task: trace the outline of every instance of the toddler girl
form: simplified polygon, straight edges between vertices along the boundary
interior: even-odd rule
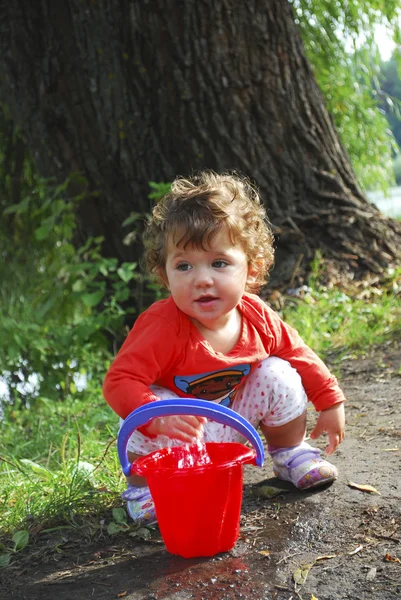
[[[344,437],[344,396],[335,378],[317,356],[287,324],[255,294],[265,282],[266,275],[273,264],[273,235],[257,192],[246,180],[234,175],[203,172],[189,179],[178,178],[173,182],[171,190],[156,206],[144,236],[146,266],[171,293],[167,299],[156,302],[140,315],[110,368],[104,381],[104,397],[123,420],[136,408],[146,403],[169,398],[200,398],[229,406],[261,430],[266,439],[275,475],[294,484],[300,490],[332,482],[337,476],[336,468],[320,456],[321,452],[305,442],[307,401],[311,401],[320,415],[310,436],[313,440],[327,431],[329,443],[326,452],[331,454]],[[169,416],[155,419],[132,434],[127,448],[130,461],[167,445],[192,442],[196,440],[219,442],[244,442],[244,438],[232,428],[195,416]],[[155,522],[154,506],[146,481],[136,475],[128,479],[128,489],[122,496],[127,500],[128,512],[135,521],[145,525]]]

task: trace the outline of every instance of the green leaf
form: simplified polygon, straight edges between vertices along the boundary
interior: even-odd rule
[[[11,558],[11,554],[1,554],[0,557],[0,568],[3,568],[9,565]]]
[[[11,205],[4,210],[4,214],[8,214],[19,213],[25,212],[28,207],[31,200],[30,196],[25,197],[20,203]]]
[[[43,477],[47,480],[53,479],[53,474],[46,468],[44,466],[37,463],[28,459],[21,459],[21,461],[20,462],[29,467],[37,474]]]
[[[254,495],[263,499],[271,499],[283,493],[289,493],[289,489],[277,488],[278,487],[263,485],[265,486],[259,486],[254,489]]]
[[[123,221],[122,226],[124,227],[130,225],[135,222],[140,218],[143,216],[139,213],[137,212],[133,212]]]
[[[128,287],[126,287],[122,289],[116,289],[115,294],[115,300],[118,302],[124,302],[129,299],[130,293]]]
[[[82,299],[85,305],[90,308],[94,307],[100,303],[104,296],[104,292],[103,290],[99,290],[99,291],[93,293],[87,294],[83,294]]]
[[[22,530],[15,532],[15,533],[12,538],[12,540],[14,543],[14,551],[18,551],[24,549],[27,545],[29,541],[29,532],[26,530]]]
[[[129,534],[132,537],[146,541],[150,539],[151,537],[151,532],[148,528],[142,527],[139,528],[139,529]]]
[[[15,341],[14,340],[10,340],[8,348],[8,355],[11,361],[15,360],[19,355],[20,354],[20,350],[17,344],[13,342]]]
[[[115,522],[121,524],[125,524],[127,523],[127,519],[126,512],[123,508],[113,508],[112,511],[113,518]]]
[[[37,241],[41,241],[47,238],[52,230],[53,228],[51,224],[50,223],[46,223],[35,230],[34,234]]]
[[[77,293],[81,292],[85,289],[85,285],[83,280],[82,279],[78,279],[73,283],[72,288],[73,292],[77,292]]]
[[[107,528],[107,531],[109,535],[113,535],[122,531],[126,529],[113,521],[111,522],[110,522]]]
[[[137,263],[123,263],[119,269],[118,268],[117,273],[122,280],[127,283],[128,282],[134,277],[134,273],[132,272],[136,269]]]
[[[148,194],[148,198],[158,201],[159,200],[166,194],[171,191],[171,183],[165,182],[156,182],[150,181],[149,183],[149,187],[150,187],[152,191]]]

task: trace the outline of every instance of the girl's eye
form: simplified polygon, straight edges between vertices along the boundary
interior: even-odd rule
[[[227,266],[229,264],[226,261],[222,260],[215,260],[212,265],[213,267],[218,268],[223,268]]]
[[[186,271],[190,269],[191,267],[189,263],[182,262],[177,265],[176,269],[180,271]]]

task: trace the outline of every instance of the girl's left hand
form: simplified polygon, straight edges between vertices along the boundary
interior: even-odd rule
[[[344,438],[345,418],[344,406],[342,402],[334,405],[327,409],[320,412],[317,422],[313,430],[310,434],[311,439],[318,439],[322,433],[326,432],[328,435],[329,443],[325,450],[327,454],[332,454]]]

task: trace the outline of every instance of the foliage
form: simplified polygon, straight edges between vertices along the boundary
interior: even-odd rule
[[[367,189],[387,186],[392,180],[392,170],[391,155],[396,149],[396,145],[383,112],[378,109],[380,101],[380,55],[375,43],[374,34],[376,25],[384,25],[396,43],[400,40],[400,23],[401,4],[399,0],[292,0],[308,58],[313,66],[318,83],[323,93],[327,107],[335,122],[337,129],[348,152],[358,178],[363,187]]]
[[[167,182],[159,182],[149,181],[149,185],[152,190],[148,197],[156,202],[157,202],[166,194],[171,191],[171,183]]]
[[[12,217],[12,239],[1,236],[0,247],[4,260],[0,268],[3,285],[0,291],[0,312],[2,323],[2,343],[0,347],[0,367],[14,403],[18,397],[26,400],[40,394],[45,396],[63,398],[81,382],[102,376],[110,356],[106,334],[121,328],[126,309],[121,306],[129,297],[128,282],[137,276],[135,263],[118,265],[117,259],[103,257],[101,253],[102,238],[89,238],[84,246],[76,251],[72,243],[75,228],[74,213],[79,197],[71,198],[66,197],[69,181],[54,189],[49,183],[38,179],[34,187],[19,203],[7,207],[3,214],[8,218]]]
[[[102,238],[88,238],[85,244],[77,250],[73,245],[76,226],[75,213],[79,204],[86,196],[86,182],[75,174],[58,187],[39,177],[21,138],[6,111],[0,113],[0,215],[0,278],[2,282],[0,297],[1,340],[0,349],[0,371],[9,391],[8,401],[16,405],[29,402],[39,395],[57,400],[65,398],[79,389],[87,395],[98,389],[111,356],[111,341],[122,328],[124,320],[131,310],[127,304],[131,294],[130,286],[133,281],[143,282],[135,263],[118,263],[117,259],[104,257],[101,250]],[[71,183],[83,191],[76,195],[70,195]]]

